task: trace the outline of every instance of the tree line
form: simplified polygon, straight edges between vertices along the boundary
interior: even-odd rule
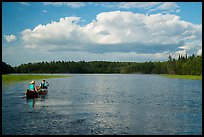
[[[71,61],[58,61],[44,62],[44,61],[36,63],[32,63],[22,64],[18,66],[14,67],[12,67],[4,62],[2,62],[4,72],[9,73],[122,73],[127,74],[131,73],[152,74],[170,74],[191,75],[202,75],[202,54],[196,57],[193,53],[193,55],[188,57],[179,55],[179,59],[172,58],[169,54],[169,59],[168,61],[160,62],[150,62],[152,61],[146,62],[119,62],[97,61],[92,61],[88,62],[82,61],[77,62]]]
[[[6,74],[15,72],[14,68],[10,65],[5,63],[5,62],[2,61],[2,74]]]

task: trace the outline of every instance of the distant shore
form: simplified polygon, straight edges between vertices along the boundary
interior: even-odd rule
[[[161,74],[165,77],[170,78],[174,78],[185,79],[198,80],[202,80],[202,76],[190,75],[175,75],[165,74]]]

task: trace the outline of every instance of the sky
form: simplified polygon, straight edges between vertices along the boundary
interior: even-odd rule
[[[2,2],[2,61],[13,66],[31,62],[32,63],[46,61],[106,61],[146,62],[147,61],[167,61],[169,55],[176,58],[180,55],[200,55],[202,52],[202,2]]]

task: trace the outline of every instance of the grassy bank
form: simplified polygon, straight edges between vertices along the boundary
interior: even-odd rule
[[[16,82],[20,81],[33,80],[42,79],[57,78],[70,77],[72,76],[62,75],[36,75],[24,74],[21,74],[17,75],[2,75],[2,81],[5,82]]]
[[[174,78],[185,79],[198,80],[202,80],[202,76],[190,75],[170,75],[166,74],[162,76],[169,78]]]

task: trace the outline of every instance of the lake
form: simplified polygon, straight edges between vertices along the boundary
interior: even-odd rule
[[[49,83],[49,92],[44,96],[35,100],[31,99],[27,100],[22,97],[30,81],[13,83],[11,86],[2,82],[2,134],[5,135],[11,134],[20,135],[101,135],[159,135],[202,135],[202,80],[172,79],[163,77],[159,75],[127,74],[69,74],[74,77],[47,79]],[[36,84],[39,85],[42,80],[36,80]]]

